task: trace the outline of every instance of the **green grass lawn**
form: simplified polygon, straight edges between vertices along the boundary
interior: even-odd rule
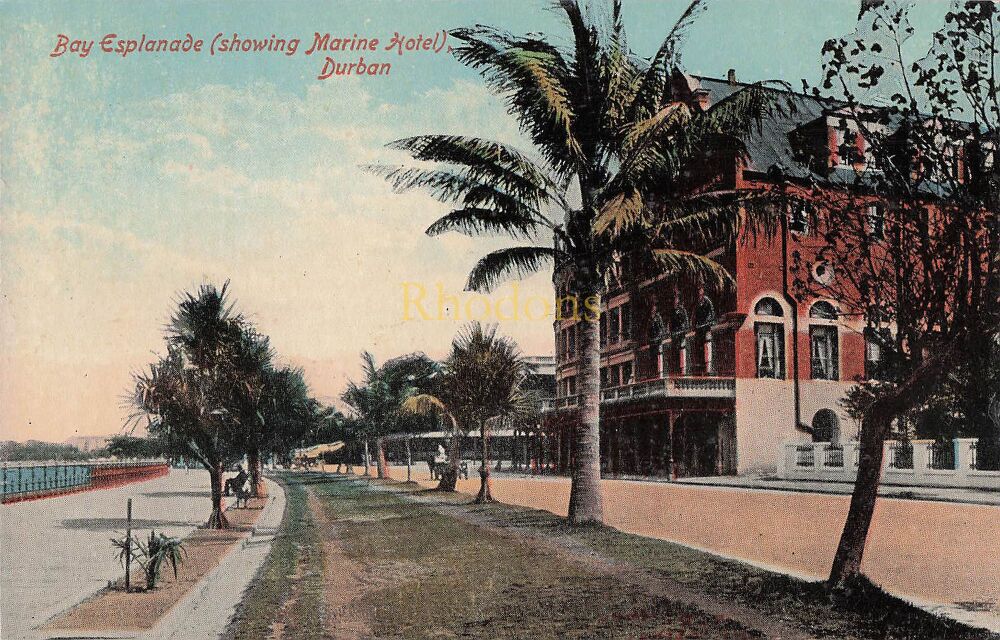
[[[624,585],[611,575],[559,557],[555,552],[539,550],[530,540],[497,534],[388,493],[367,490],[363,483],[341,479],[315,485],[350,557],[367,568],[375,586],[356,603],[367,616],[374,636],[381,638],[711,638],[715,639],[760,637],[736,624],[712,618],[695,609],[650,595],[640,587]]]
[[[322,637],[322,549],[323,536],[335,539],[361,577],[363,588],[351,604],[352,613],[365,621],[373,638],[628,638],[715,639],[760,637],[745,614],[775,621],[819,637],[848,638],[975,639],[997,637],[926,613],[870,587],[848,596],[831,597],[821,585],[772,573],[663,541],[625,534],[608,527],[570,527],[551,513],[504,505],[468,505],[468,497],[427,492],[414,485],[387,483],[371,488],[365,481],[315,474],[287,474],[283,476],[288,498],[286,517],[269,559],[230,628],[230,638],[266,638],[273,622],[279,619],[286,638]],[[677,600],[676,589],[735,608],[736,616],[717,617]],[[306,502],[306,486],[317,494],[330,530],[319,532]],[[407,493],[446,504],[448,509],[408,499]]]

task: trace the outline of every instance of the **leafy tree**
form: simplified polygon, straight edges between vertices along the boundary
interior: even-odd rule
[[[503,143],[475,137],[426,135],[394,141],[388,147],[408,153],[414,160],[437,163],[439,167],[381,166],[369,168],[387,179],[396,190],[421,189],[456,208],[432,224],[427,231],[431,236],[453,230],[473,236],[499,234],[527,243],[487,253],[470,272],[467,289],[487,291],[509,276],[524,277],[551,263],[580,311],[579,364],[580,417],[574,443],[569,520],[579,523],[603,520],[600,474],[598,311],[612,267],[624,257],[655,264],[673,274],[693,276],[720,287],[731,282],[725,268],[704,255],[751,210],[737,206],[738,192],[690,194],[688,169],[696,169],[711,149],[740,153],[740,139],[773,104],[773,94],[762,85],[750,86],[707,110],[688,108],[674,85],[682,36],[704,6],[700,0],[692,1],[649,61],[630,51],[622,19],[620,0],[613,0],[603,16],[591,15],[575,0],[561,0],[558,4],[572,33],[569,44],[538,34],[518,36],[483,24],[451,32],[461,44],[454,49],[459,61],[478,71],[489,86],[505,98],[509,109],[533,143],[533,157]]]
[[[241,448],[246,455],[252,494],[256,496],[267,495],[262,478],[262,453],[266,453],[268,440],[275,435],[275,425],[266,419],[264,409],[275,401],[268,384],[274,374],[273,363],[275,356],[268,337],[259,333],[253,325],[245,324],[241,328],[238,342],[233,351],[230,365],[234,379],[241,382],[230,387],[231,394],[226,403],[228,407],[232,407],[231,416],[238,425],[243,441]]]
[[[855,35],[829,41],[824,46],[825,89],[836,94],[828,103],[848,148],[843,152],[854,171],[831,171],[829,181],[844,188],[817,192],[829,213],[819,257],[837,276],[821,287],[803,275],[798,278],[800,288],[842,301],[841,315],[861,318],[871,350],[881,355],[876,381],[863,381],[852,394],[854,411],[861,416],[859,469],[851,504],[829,578],[831,586],[845,585],[858,577],[877,494],[885,439],[896,420],[935,410],[956,380],[989,377],[1000,319],[1000,172],[996,155],[1000,147],[1000,109],[996,87],[998,12],[994,3],[957,2],[952,5],[922,60],[905,59],[914,31],[908,20],[909,4],[874,2],[863,5]],[[970,423],[980,425],[980,458],[982,465],[995,465],[1000,449],[1000,429],[986,417],[997,387],[972,383],[958,392]]]
[[[6,441],[0,442],[0,460],[7,461],[86,460],[96,456],[96,452],[84,452],[72,445],[50,443],[31,440],[23,443],[12,441]]]
[[[164,449],[162,440],[146,437],[137,437],[125,434],[121,434],[111,438],[106,448],[108,455],[120,458],[156,458],[170,454]]]
[[[535,413],[536,398],[525,389],[525,383],[531,371],[531,365],[525,361],[516,343],[510,338],[498,335],[496,326],[485,327],[477,322],[472,322],[454,338],[450,354],[444,364],[441,382],[437,387],[440,395],[422,394],[411,397],[406,404],[407,409],[420,412],[432,411],[445,413],[457,428],[467,432],[475,429],[481,436],[481,486],[475,502],[493,502],[490,480],[489,436],[492,425],[500,421],[521,421],[530,418]],[[449,474],[452,491],[457,473]],[[447,490],[447,483],[443,477],[441,486]]]

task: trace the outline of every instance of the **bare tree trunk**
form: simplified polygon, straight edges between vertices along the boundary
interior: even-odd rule
[[[376,457],[377,477],[380,479],[386,479],[388,476],[388,465],[385,448],[385,444],[383,438],[376,438]]]
[[[891,421],[890,417],[874,417],[864,419],[861,428],[858,472],[847,516],[828,580],[829,585],[835,587],[840,586],[858,577],[861,572],[861,565],[876,501],[882,470],[884,443]]]
[[[480,429],[482,443],[481,452],[481,467],[480,471],[481,485],[477,496],[475,500],[476,503],[487,503],[495,501],[492,495],[490,465],[489,442],[489,430],[484,422]]]
[[[370,476],[370,458],[368,441],[367,438],[364,442],[364,450],[363,454],[364,470],[364,476]]]
[[[861,572],[861,565],[877,497],[877,491],[880,482],[884,442],[893,420],[926,401],[927,397],[936,389],[947,372],[950,363],[957,353],[961,353],[961,342],[953,341],[932,358],[925,361],[915,369],[905,382],[889,393],[875,400],[865,413],[860,436],[859,467],[847,517],[828,580],[828,585],[836,588],[857,578]]]
[[[575,524],[603,523],[603,511],[600,469],[600,400],[599,377],[600,348],[599,339],[599,319],[597,315],[584,312],[579,323],[578,345],[580,350],[579,371],[577,381],[580,400],[579,421],[577,425],[573,457],[574,463],[569,508],[569,521]],[[596,293],[586,292],[588,297],[581,301],[581,306],[592,300],[592,304],[600,304],[600,296]]]
[[[229,522],[225,515],[225,507],[223,501],[223,484],[222,480],[223,470],[223,466],[221,462],[215,462],[209,468],[211,488],[211,496],[213,508],[209,519],[206,524],[206,528],[211,529],[229,529]]]
[[[259,450],[254,448],[247,452],[250,482],[251,495],[255,497],[267,497],[266,485],[263,481],[262,466],[262,462]]]
[[[448,469],[442,473],[437,489],[442,491],[455,492],[461,460],[461,432],[456,428],[453,433],[448,453]]]

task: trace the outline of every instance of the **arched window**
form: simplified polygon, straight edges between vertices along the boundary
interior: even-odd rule
[[[819,380],[839,380],[839,342],[837,326],[832,324],[814,324],[809,329],[810,341],[811,378]],[[826,301],[818,301],[810,307],[809,315],[811,319],[830,321],[838,319],[838,311],[834,305]]]
[[[812,438],[814,442],[829,442],[834,444],[838,444],[840,439],[839,419],[836,413],[829,409],[820,409],[814,416],[812,422]]]
[[[754,311],[756,315],[774,316],[779,317],[783,316],[783,311],[781,306],[774,298],[766,297],[760,300],[756,305]]]
[[[837,310],[831,303],[824,301],[817,301],[811,308],[809,314],[811,318],[830,320],[836,320],[838,316]]]
[[[703,326],[712,324],[716,318],[714,306],[710,299],[704,296],[699,302],[695,311],[695,326]]]

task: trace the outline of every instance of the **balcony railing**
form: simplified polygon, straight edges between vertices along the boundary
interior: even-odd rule
[[[735,379],[719,377],[672,377],[670,378],[656,378],[635,383],[602,389],[600,393],[601,403],[614,403],[643,398],[712,398],[735,399]],[[578,407],[580,395],[574,395],[555,398],[543,399],[542,404],[543,411],[548,411]]]
[[[949,442],[937,442],[927,445],[928,457],[928,461],[927,468],[938,470],[954,470],[956,461],[955,458],[955,449],[953,443]]]
[[[824,448],[824,467],[844,467],[844,449],[840,446],[831,444]]]
[[[798,446],[795,450],[795,464],[799,467],[813,467],[815,463],[815,455],[814,448],[811,446]]]
[[[671,377],[667,378],[658,378],[601,390],[601,403],[613,403],[637,398],[654,397],[734,398],[735,398],[735,378],[707,377]]]

